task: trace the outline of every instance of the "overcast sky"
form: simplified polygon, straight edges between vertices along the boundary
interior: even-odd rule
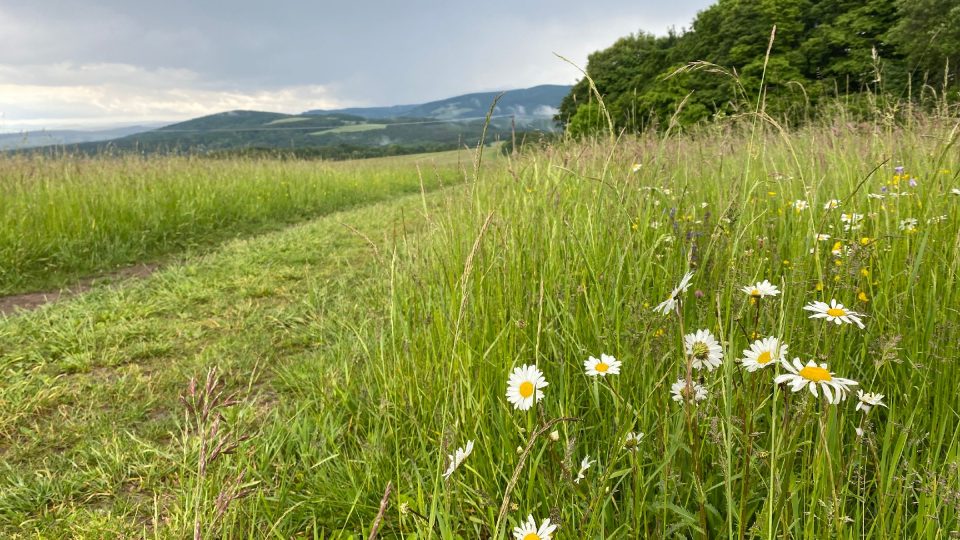
[[[469,92],[527,87],[547,83],[571,84],[578,79],[576,70],[553,56],[554,51],[584,65],[588,53],[609,46],[618,38],[641,30],[662,35],[669,27],[684,28],[711,0],[598,0],[594,2],[559,0],[462,2],[413,0],[346,0],[338,2],[294,2],[279,0],[172,0],[151,3],[132,0],[0,0],[0,132],[40,128],[89,127],[179,120],[232,109],[251,109],[293,113],[319,108],[417,103]]]

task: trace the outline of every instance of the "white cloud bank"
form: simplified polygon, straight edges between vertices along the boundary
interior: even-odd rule
[[[205,81],[197,73],[182,69],[160,69],[150,70],[127,64],[65,64],[14,66],[0,64],[0,133],[48,127],[92,128],[131,124],[182,120],[234,109],[247,109],[295,113],[314,108],[332,108],[342,106],[323,85],[301,85],[254,91],[244,91]]]

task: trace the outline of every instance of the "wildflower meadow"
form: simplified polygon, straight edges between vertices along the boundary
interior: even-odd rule
[[[74,537],[109,531],[118,537],[449,538],[930,538],[951,538],[960,532],[960,451],[957,272],[960,265],[960,128],[947,118],[918,116],[906,124],[828,120],[794,130],[761,120],[728,120],[687,133],[561,141],[494,160],[479,155],[461,167],[462,181],[319,218],[309,223],[229,243],[196,260],[173,264],[137,284],[104,289],[0,321],[0,453],[0,527],[14,537]]]

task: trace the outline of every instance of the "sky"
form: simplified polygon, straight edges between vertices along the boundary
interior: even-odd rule
[[[671,27],[681,30],[712,0],[577,0],[489,0],[482,2],[407,0],[359,0],[302,2],[251,0],[169,0],[162,2],[119,0],[0,0],[0,133],[34,129],[95,128],[176,121],[238,108],[298,114],[311,109],[419,103],[472,92],[522,88],[543,84],[573,84],[578,78],[578,70],[555,57],[556,52],[583,67],[590,52],[608,47],[620,37],[641,31],[662,35]]]

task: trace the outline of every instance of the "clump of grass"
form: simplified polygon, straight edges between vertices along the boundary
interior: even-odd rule
[[[218,528],[231,504],[253,493],[255,484],[244,483],[244,471],[221,480],[221,486],[211,508],[204,507],[209,498],[206,487],[211,475],[209,470],[225,457],[235,453],[243,442],[251,439],[249,435],[232,435],[224,414],[229,408],[240,403],[233,394],[227,395],[215,368],[210,368],[201,387],[196,378],[191,378],[186,392],[179,397],[185,409],[184,448],[188,455],[193,453],[193,440],[197,440],[195,475],[192,479],[193,489],[189,481],[181,483],[182,489],[191,492],[193,507],[193,536],[195,540],[216,535]]]

